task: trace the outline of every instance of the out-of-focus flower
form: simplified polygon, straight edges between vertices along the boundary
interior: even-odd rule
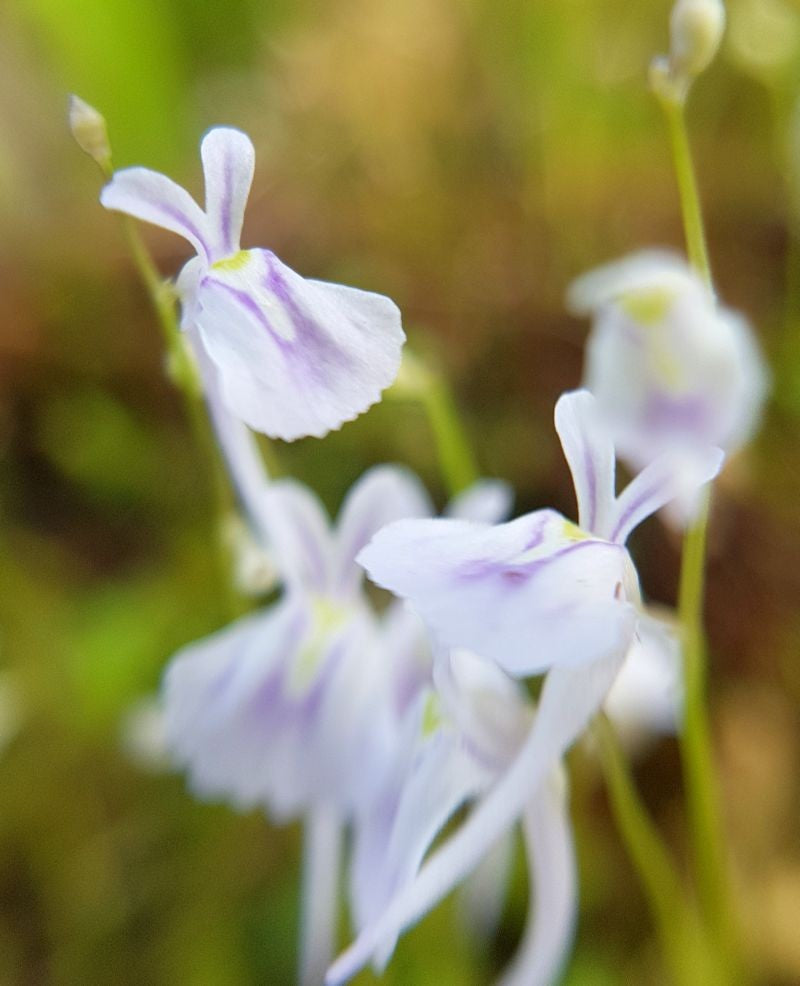
[[[221,396],[230,411],[254,429],[289,441],[308,435],[320,437],[374,404],[397,374],[404,335],[397,306],[384,296],[336,284],[302,278],[266,249],[240,250],[240,235],[254,168],[254,149],[248,137],[236,129],[214,128],[202,140],[201,151],[205,180],[205,212],[185,190],[163,175],[139,166],[118,171],[101,193],[101,204],[179,234],[191,243],[198,255],[185,265],[176,283],[182,306],[182,326],[205,351],[219,380]]]
[[[646,251],[600,268],[578,278],[568,292],[568,304],[574,313],[593,316],[593,327],[587,343],[584,384],[596,396],[598,411],[611,430],[619,454],[633,469],[641,469],[664,451],[689,460],[714,445],[731,454],[744,444],[756,428],[767,385],[766,369],[749,325],[739,313],[720,307],[701,280],[680,257],[668,253]]]
[[[529,802],[604,701],[636,636],[639,594],[638,577],[623,542],[642,520],[692,485],[700,486],[715,476],[723,458],[719,449],[710,448],[694,458],[694,474],[676,471],[670,452],[655,460],[616,497],[614,449],[591,394],[581,391],[563,395],[556,406],[556,427],[575,483],[579,512],[579,527],[547,509],[495,526],[443,519],[398,521],[379,532],[358,557],[373,580],[407,600],[424,620],[441,648],[465,648],[516,677],[547,671],[534,721],[514,757],[459,830],[422,867],[419,872],[361,932],[356,941],[330,969],[328,983],[340,983],[383,948],[384,943],[421,916],[476,866],[492,845],[520,818]]]
[[[206,797],[220,797],[241,807],[264,806],[282,821],[302,813],[315,803],[335,803],[345,816],[382,768],[381,739],[387,695],[377,618],[362,592],[354,557],[367,540],[389,518],[427,514],[425,498],[413,476],[392,467],[380,467],[366,474],[349,494],[336,529],[332,530],[321,506],[309,490],[290,480],[275,481],[264,492],[261,509],[271,532],[276,561],[281,570],[286,591],[278,602],[187,648],[172,660],[165,679],[167,738],[175,760],[188,768],[194,790]]]

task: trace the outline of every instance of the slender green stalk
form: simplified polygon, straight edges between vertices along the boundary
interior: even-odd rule
[[[725,982],[743,983],[740,955],[740,946],[735,920],[709,719],[706,693],[707,663],[703,622],[704,579],[710,496],[706,493],[697,517],[685,535],[681,569],[678,607],[684,638],[685,715],[681,743],[683,770],[694,862],[701,913],[716,950],[718,967]],[[683,99],[658,94],[667,122],[679,192],[689,260],[713,292],[713,286],[701,207],[686,125]]]
[[[684,906],[684,891],[670,855],[639,796],[613,725],[605,714],[600,714],[595,725],[612,812],[645,896],[665,960],[675,983],[681,986],[708,986],[708,961],[702,959],[701,941],[696,916]]]
[[[444,479],[450,494],[457,495],[477,480],[479,474],[468,439],[463,428],[459,413],[451,392],[442,376],[429,370],[426,385],[420,389],[420,399],[427,414],[436,443],[439,461]]]
[[[713,287],[711,270],[698,189],[685,120],[683,100],[661,96],[659,100],[665,114],[677,180],[688,255],[691,264],[704,279],[709,288]]]
[[[444,378],[428,363],[407,348],[397,381],[385,396],[396,399],[411,399],[420,403],[426,415],[434,437],[440,469],[449,494],[454,496],[466,489],[478,479],[479,471],[454,398]]]
[[[222,540],[223,519],[231,510],[230,491],[225,470],[204,404],[198,371],[178,325],[175,294],[170,284],[162,280],[132,219],[123,216],[123,225],[127,242],[144,286],[152,303],[165,343],[169,376],[183,395],[186,414],[196,443],[209,469],[218,521],[215,539],[219,582],[232,615],[238,615],[241,607],[234,591],[229,559]]]

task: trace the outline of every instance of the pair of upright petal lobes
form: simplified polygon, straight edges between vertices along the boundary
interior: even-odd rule
[[[731,453],[745,443],[755,429],[766,390],[767,372],[749,325],[740,314],[720,306],[697,274],[677,255],[647,250],[586,274],[572,285],[567,300],[574,313],[593,316],[593,326],[587,345],[584,383],[597,398],[599,410],[614,434],[619,453],[633,468],[642,468],[664,450],[688,459],[713,444]]]
[[[584,390],[562,396],[556,408],[556,425],[575,484],[579,511],[579,526],[551,510],[539,511],[496,526],[444,519],[399,521],[381,530],[358,557],[372,579],[408,601],[429,627],[440,648],[465,648],[515,678],[547,671],[533,723],[463,825],[392,898],[376,919],[368,923],[329,973],[328,984],[340,984],[383,948],[385,943],[427,911],[478,865],[494,844],[522,818],[527,826],[532,806],[541,805],[552,770],[604,702],[632,650],[641,620],[638,578],[624,543],[630,532],[652,512],[714,478],[724,457],[718,448],[697,449],[689,470],[676,471],[672,450],[655,459],[616,496],[614,446],[600,420],[594,397]],[[548,970],[515,981],[533,984],[550,982],[556,965],[548,964]]]
[[[191,243],[198,255],[187,263],[176,282],[182,306],[182,325],[203,348],[219,381],[220,393],[230,411],[255,430],[290,441],[307,435],[322,436],[374,404],[398,372],[404,335],[398,309],[387,297],[336,284],[302,278],[266,249],[239,249],[244,212],[253,176],[254,152],[248,136],[231,128],[215,128],[208,133],[201,144],[206,198],[204,211],[185,190],[161,174],[139,167],[117,171],[100,196],[103,205],[179,234]]]

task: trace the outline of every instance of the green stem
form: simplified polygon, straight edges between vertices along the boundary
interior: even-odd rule
[[[678,186],[688,256],[690,261],[709,287],[712,288],[712,276],[696,178],[685,120],[683,101],[677,98],[671,99],[662,95],[659,100],[665,114]]]
[[[178,324],[175,295],[171,285],[162,280],[133,220],[123,216],[123,225],[127,242],[145,288],[153,306],[165,343],[169,375],[183,396],[186,414],[197,446],[209,469],[218,524],[215,540],[216,546],[216,559],[219,581],[229,609],[233,615],[238,615],[242,609],[233,589],[229,558],[222,539],[223,519],[231,510],[230,492],[226,473],[204,404],[198,371]]]
[[[625,756],[612,723],[605,714],[600,714],[596,724],[602,763],[613,815],[646,898],[663,953],[675,983],[690,986],[709,983],[705,974],[706,962],[697,960],[702,948],[694,912],[687,912],[683,905],[684,893],[671,857],[638,794]]]
[[[717,956],[717,966],[723,982],[743,983],[739,941],[734,913],[708,710],[706,688],[707,662],[703,621],[704,579],[710,495],[705,493],[696,519],[686,533],[683,547],[678,604],[679,616],[684,635],[683,646],[685,700],[684,726],[681,739],[681,751],[694,864],[701,912]],[[691,263],[713,292],[713,286],[702,213],[684,113],[684,100],[658,94],[667,122],[679,191],[688,255]]]
[[[706,493],[697,517],[685,536],[679,588],[678,606],[683,635],[684,685],[684,718],[681,751],[698,894],[702,912],[717,948],[721,969],[727,969],[726,983],[743,982],[739,956],[738,930],[733,908],[726,849],[707,700],[707,663],[703,622],[704,577],[707,524],[711,497]]]
[[[441,469],[450,496],[458,494],[478,480],[479,473],[470,445],[465,433],[453,396],[444,380],[438,373],[428,370],[419,392],[419,398],[427,414],[435,440]]]

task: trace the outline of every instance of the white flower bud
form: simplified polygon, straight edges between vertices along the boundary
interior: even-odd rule
[[[95,161],[105,173],[109,173],[111,169],[111,151],[108,139],[105,119],[96,109],[72,93],[69,99],[69,106],[68,117],[70,130],[79,147]]]
[[[673,76],[691,79],[702,73],[713,60],[718,50],[725,29],[726,13],[722,0],[677,0],[672,11],[670,21],[671,46],[670,51],[670,62]]]

